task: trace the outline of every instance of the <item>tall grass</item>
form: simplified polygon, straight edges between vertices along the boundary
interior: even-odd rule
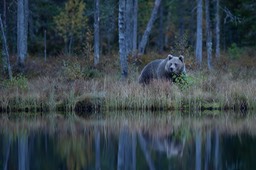
[[[245,112],[250,109],[255,111],[256,105],[256,80],[252,77],[242,78],[243,74],[238,76],[231,73],[219,72],[212,72],[202,71],[194,72],[190,71],[188,77],[188,82],[186,85],[177,83],[174,84],[166,81],[154,81],[146,86],[140,85],[136,80],[136,73],[130,80],[124,81],[120,81],[116,78],[108,77],[93,79],[77,79],[73,80],[67,79],[63,75],[56,78],[46,76],[30,80],[24,79],[26,86],[19,86],[19,83],[10,85],[3,84],[0,89],[0,107],[2,112],[23,111],[37,112],[40,111],[58,111],[73,112],[78,107],[83,107],[82,111],[94,111],[100,108],[106,111],[111,110],[142,110],[146,111],[150,110],[154,111],[161,110],[178,110],[184,112],[201,112],[205,110],[235,110]],[[86,110],[86,107],[91,108]]]

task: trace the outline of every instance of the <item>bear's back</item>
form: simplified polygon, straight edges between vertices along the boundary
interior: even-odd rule
[[[164,59],[157,59],[155,60],[154,60],[147,64],[142,71],[139,78],[139,83],[144,83],[148,84],[150,80],[150,79],[155,78],[157,78],[157,71],[160,64]]]

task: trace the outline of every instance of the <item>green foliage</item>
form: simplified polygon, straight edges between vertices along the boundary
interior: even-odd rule
[[[77,62],[66,62],[64,61],[63,63],[62,70],[65,77],[66,78],[70,80],[73,80],[83,78],[83,69],[81,65]]]
[[[62,70],[63,74],[64,77],[69,80],[81,79],[85,79],[99,77],[101,74],[98,70],[93,68],[89,68],[88,66],[81,66],[81,64],[79,62],[75,61],[69,62],[69,61],[67,62],[63,62]]]
[[[4,86],[9,88],[14,87],[18,88],[22,90],[26,90],[28,87],[28,80],[25,76],[20,74],[20,75],[15,76],[11,79],[13,80],[4,80],[3,83]]]
[[[194,78],[191,76],[190,76],[184,74],[179,75],[181,76],[173,75],[172,77],[175,83],[176,84],[177,84],[180,89],[185,89],[192,85],[194,82]]]
[[[54,19],[56,26],[57,31],[59,35],[63,38],[65,43],[69,43],[69,46],[71,46],[75,39],[79,39],[84,33],[88,28],[87,27],[87,22],[88,20],[86,16],[84,15],[86,6],[83,0],[68,0],[65,5],[64,9],[58,14],[60,15],[55,16]]]
[[[236,43],[232,43],[231,47],[228,48],[228,52],[229,56],[232,60],[235,60],[240,59],[240,58],[242,54],[242,49],[238,47]]]

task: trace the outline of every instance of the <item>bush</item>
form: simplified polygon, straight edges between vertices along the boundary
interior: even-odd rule
[[[231,45],[232,46],[228,48],[228,54],[231,59],[234,60],[240,59],[240,57],[242,54],[242,49],[238,47],[236,43],[232,43]]]
[[[184,75],[186,74],[182,74],[179,76],[174,75],[173,77],[174,81],[178,86],[179,88],[183,89],[187,88],[193,84],[194,80],[192,76]]]
[[[10,88],[10,87],[14,87],[18,88],[22,90],[24,90],[28,88],[28,80],[25,76],[20,74],[21,75],[18,75],[12,78],[12,80],[4,80],[3,83],[4,86]]]
[[[91,68],[90,68],[87,66],[81,66],[81,64],[77,61],[74,61],[70,62],[63,62],[62,70],[62,74],[63,72],[65,78],[69,80],[84,79],[99,77],[100,77],[101,73],[97,69]]]

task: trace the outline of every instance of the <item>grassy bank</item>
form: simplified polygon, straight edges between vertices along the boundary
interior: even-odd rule
[[[36,112],[61,111],[68,112],[76,111],[77,112],[93,112],[101,110],[107,111],[112,110],[178,110],[184,112],[200,112],[206,110],[234,110],[244,112],[248,110],[254,110],[256,107],[256,80],[252,79],[242,80],[237,79],[233,80],[232,76],[228,74],[219,76],[220,73],[209,74],[198,72],[189,77],[191,82],[184,88],[180,85],[162,81],[156,81],[145,87],[141,86],[135,81],[121,81],[106,77],[102,79],[92,80],[79,80],[68,81],[64,79],[55,79],[48,77],[43,77],[31,81],[27,80],[25,88],[18,85],[14,85],[7,87],[2,87],[0,93],[0,102],[1,112],[21,112],[19,111]]]
[[[101,111],[126,110],[141,110],[145,111],[168,110],[177,110],[185,113],[192,112],[204,113],[208,110],[215,110],[217,114],[224,110],[233,110],[245,113],[249,110],[256,110],[256,92],[255,88],[256,84],[256,73],[254,68],[241,69],[240,67],[232,70],[232,68],[215,70],[210,72],[196,69],[188,65],[188,76],[186,79],[186,84],[181,83],[173,84],[169,82],[159,81],[155,81],[145,87],[138,84],[137,79],[141,68],[136,66],[132,66],[128,80],[121,82],[117,69],[117,63],[113,63],[114,69],[105,68],[103,63],[99,69],[89,68],[78,60],[72,60],[64,59],[63,60],[49,61],[39,66],[35,65],[28,70],[26,75],[16,75],[12,81],[8,80],[1,81],[0,86],[0,112],[44,112],[55,111],[85,113],[91,113]],[[44,68],[45,73],[41,74]],[[48,64],[53,63],[51,67]]]

